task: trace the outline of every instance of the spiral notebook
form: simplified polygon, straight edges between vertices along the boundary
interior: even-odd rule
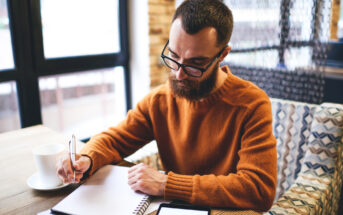
[[[143,215],[145,210],[148,208],[151,198],[145,194],[136,192],[131,189],[128,184],[128,167],[106,165],[100,169],[83,184],[60,202],[51,209],[52,213],[73,214],[80,214],[84,215],[91,214],[100,214],[104,215],[109,214],[114,214]]]

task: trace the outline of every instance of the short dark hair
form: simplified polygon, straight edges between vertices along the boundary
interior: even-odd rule
[[[214,27],[217,32],[217,45],[220,46],[228,43],[230,39],[232,33],[233,27],[233,18],[231,10],[220,0],[185,0],[176,10],[172,20],[173,23],[177,18],[181,17],[182,25],[183,29],[189,34],[194,34],[206,27]]]

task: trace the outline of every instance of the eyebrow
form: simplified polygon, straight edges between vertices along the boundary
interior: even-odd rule
[[[193,60],[200,60],[200,61],[204,60],[208,60],[211,58],[203,56],[199,56],[197,57],[193,57],[185,60],[188,60],[186,61]],[[179,55],[177,54],[168,47],[168,50],[173,54],[177,56]]]

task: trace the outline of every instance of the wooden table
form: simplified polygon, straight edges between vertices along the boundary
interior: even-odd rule
[[[39,212],[49,209],[78,187],[78,185],[70,185],[59,190],[51,191],[37,191],[32,189],[26,184],[26,180],[33,174],[36,172],[32,153],[32,149],[36,146],[49,143],[55,143],[64,144],[67,150],[68,138],[46,127],[40,125],[0,134],[0,214],[36,214]],[[232,214],[262,214],[252,211],[235,211],[213,210],[211,214],[221,215]],[[78,150],[82,148],[84,144],[78,141],[77,146]],[[156,214],[154,212],[150,214]]]
[[[76,188],[78,185],[71,185],[56,191],[37,191],[32,189],[26,184],[26,180],[33,174],[36,172],[32,150],[36,146],[49,143],[55,143],[64,144],[67,151],[68,138],[44,126],[34,126],[32,127],[0,134],[0,214],[35,214],[49,208],[57,203]],[[79,149],[84,145],[78,141],[77,148]]]

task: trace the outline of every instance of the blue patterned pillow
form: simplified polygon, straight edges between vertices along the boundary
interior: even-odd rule
[[[271,98],[273,117],[273,132],[277,140],[277,188],[275,200],[277,200],[294,182],[300,172],[304,156],[308,146],[307,144],[311,133],[311,125],[314,113],[317,106],[310,104],[286,100],[277,99]]]

